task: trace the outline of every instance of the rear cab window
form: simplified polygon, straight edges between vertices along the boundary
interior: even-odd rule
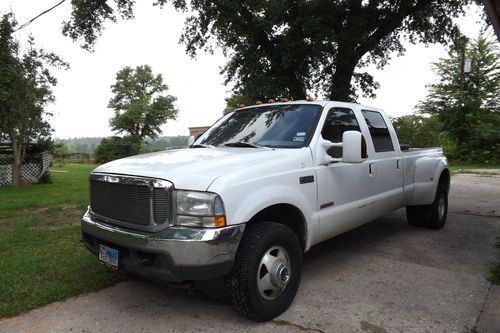
[[[390,134],[389,130],[385,121],[381,113],[376,111],[368,110],[361,110],[362,114],[365,120],[368,127],[369,131],[374,147],[375,153],[381,152],[385,152],[394,151],[394,146]]]

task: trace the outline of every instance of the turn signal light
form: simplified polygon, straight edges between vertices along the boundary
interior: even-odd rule
[[[226,226],[226,222],[225,217],[224,215],[220,216],[215,216],[214,221],[215,228],[216,227],[224,227]]]

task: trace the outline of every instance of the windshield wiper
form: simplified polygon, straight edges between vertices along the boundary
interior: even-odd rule
[[[214,146],[213,145],[203,144],[194,144],[196,145],[192,145],[188,148],[214,148]]]
[[[264,147],[264,146],[253,143],[248,142],[244,141],[239,141],[237,142],[233,142],[225,143],[224,146],[231,147],[245,147],[256,148],[260,148]]]

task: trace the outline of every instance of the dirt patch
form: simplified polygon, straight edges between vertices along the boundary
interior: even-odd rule
[[[83,213],[83,212],[79,205],[73,204],[62,204],[57,206],[49,207],[40,207],[23,211],[21,214],[15,217],[18,218],[23,216],[27,217],[31,216],[35,216],[39,223],[36,223],[36,227],[47,227],[54,230],[66,225],[78,224]]]
[[[65,225],[74,224],[78,223],[83,213],[81,209],[80,209],[78,205],[66,204],[58,206],[59,211],[53,212],[47,212],[46,218],[51,220],[51,225],[52,227]]]

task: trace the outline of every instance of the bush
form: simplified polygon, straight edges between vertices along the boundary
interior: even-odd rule
[[[140,149],[141,144],[141,140],[133,137],[113,137],[109,138],[104,138],[101,142],[97,147],[95,151],[95,161],[98,163],[105,163],[114,160],[138,154]]]
[[[455,140],[436,115],[426,116],[415,114],[393,118],[392,122],[398,136],[399,142],[403,144],[410,144],[411,147],[432,147],[439,146],[443,148],[445,154],[450,160],[468,163],[473,163],[490,164],[495,165],[500,163],[500,132],[497,130],[498,126],[495,119],[491,119],[491,123],[482,123],[479,125],[470,125],[470,131],[475,134],[468,139],[459,140]]]

